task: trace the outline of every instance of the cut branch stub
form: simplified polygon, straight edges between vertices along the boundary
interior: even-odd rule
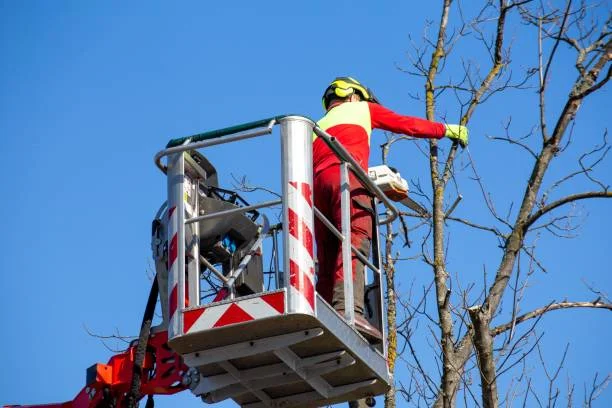
[[[476,352],[480,374],[482,394],[483,408],[498,408],[498,398],[496,382],[496,372],[493,348],[493,337],[489,331],[490,317],[488,312],[479,305],[468,308],[469,315],[473,326],[473,344]]]

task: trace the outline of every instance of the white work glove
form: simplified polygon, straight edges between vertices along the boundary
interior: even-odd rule
[[[461,125],[457,125],[447,124],[445,127],[445,136],[454,141],[458,142],[463,149],[468,145],[468,131],[467,127]]]

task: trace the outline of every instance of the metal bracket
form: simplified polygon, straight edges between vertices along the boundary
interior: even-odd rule
[[[240,358],[262,353],[268,352],[293,345],[322,335],[324,331],[320,327],[296,332],[255,340],[238,343],[225,346],[202,350],[184,355],[184,362],[191,367],[196,367],[208,364]]]
[[[256,402],[242,405],[242,408],[260,408],[268,406],[277,407],[289,407],[298,405],[302,405],[317,401],[321,399],[321,396],[315,391],[298,394],[287,397],[277,398],[270,401],[271,405],[267,405],[262,402]],[[360,388],[375,384],[378,380],[372,379],[356,383],[349,384],[334,388],[335,392],[334,395],[340,395],[349,393]]]
[[[207,402],[211,403],[221,401],[232,396],[241,394],[247,391],[242,384],[249,384],[251,388],[261,389],[266,387],[264,386],[259,387],[254,383],[266,381],[277,385],[279,378],[287,375],[289,371],[284,363],[273,364],[240,371],[238,377],[229,372],[208,377],[201,376],[198,385],[192,389],[192,393],[196,395],[206,395]]]
[[[256,387],[252,387],[249,382],[245,382],[241,385],[252,393],[258,398],[267,406],[271,406],[272,399],[260,388]],[[219,365],[235,378],[238,379],[240,378],[240,371],[227,361],[219,363]]]
[[[269,404],[271,401],[268,395],[262,390],[272,386],[276,387],[303,381],[302,377],[288,368],[286,364],[280,363],[239,371],[230,362],[224,362],[219,365],[229,373],[208,377],[201,377],[199,384],[191,391],[197,395],[204,395],[206,402],[211,403],[217,402],[249,392],[253,393],[265,404]],[[355,359],[343,350],[311,357],[298,361],[298,365],[303,367],[304,373],[307,377],[318,377],[347,367],[356,363]]]
[[[323,379],[319,376],[310,376],[308,372],[299,365],[300,357],[288,348],[284,348],[273,352],[279,358],[294,372],[305,381],[323,397],[329,398],[331,386]]]
[[[265,237],[260,231],[258,237],[248,250],[246,256],[242,260],[238,266],[231,274],[228,278],[226,286],[231,287],[239,276],[243,273],[254,254],[256,251],[260,250],[262,242]]]

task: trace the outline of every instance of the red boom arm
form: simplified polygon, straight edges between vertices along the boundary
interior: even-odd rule
[[[130,389],[134,367],[134,360],[137,344],[133,343],[126,351],[111,357],[107,364],[96,363],[87,369],[87,376],[86,385],[76,396],[72,401],[61,403],[37,405],[9,405],[4,408],[30,408],[95,408],[126,407],[127,394]],[[167,395],[179,392],[187,388],[181,383],[182,375],[189,369],[184,364],[180,356],[173,352],[167,345],[167,331],[162,331],[149,336],[145,358],[142,367],[142,376],[140,390],[141,398],[146,395]]]

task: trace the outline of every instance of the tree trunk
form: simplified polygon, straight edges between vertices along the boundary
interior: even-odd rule
[[[477,356],[481,382],[483,408],[498,408],[498,398],[496,382],[496,373],[493,349],[493,338],[489,330],[490,318],[480,306],[474,306],[468,310],[474,329],[474,346]]]
[[[397,343],[396,310],[396,297],[394,287],[394,262],[392,254],[393,242],[393,230],[391,224],[387,224],[387,231],[385,245],[385,272],[387,289],[386,293],[387,297],[387,318],[388,336],[387,340],[388,358],[388,365],[390,376],[390,381],[391,387],[385,395],[385,408],[396,408],[396,403],[394,381],[394,373],[396,357]]]

